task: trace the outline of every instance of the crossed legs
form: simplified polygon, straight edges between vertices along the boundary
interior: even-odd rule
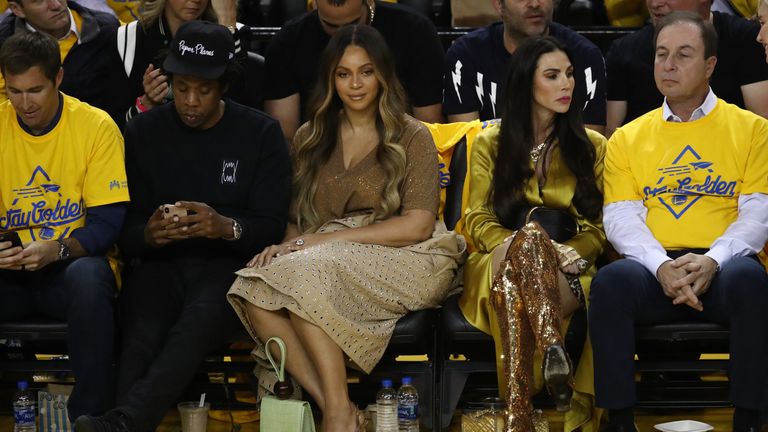
[[[569,314],[579,305],[558,269],[557,254],[548,237],[539,226],[529,224],[517,231],[509,241],[497,248],[492,259],[492,265],[498,269],[492,284],[490,296],[490,319],[496,345],[500,387],[502,396],[507,400],[506,432],[516,432],[546,429],[534,416],[530,398],[530,394],[533,378],[533,351],[537,350],[544,353],[544,379],[560,411],[567,410],[570,404],[572,377],[572,368],[565,352],[561,330],[561,322],[564,311]]]

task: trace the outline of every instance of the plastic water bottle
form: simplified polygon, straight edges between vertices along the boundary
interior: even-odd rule
[[[411,385],[412,381],[411,377],[403,377],[401,386],[397,393],[398,401],[398,416],[399,432],[419,432],[419,415],[418,411],[419,401],[419,397],[416,388]]]
[[[35,402],[33,393],[29,390],[27,381],[19,381],[17,384],[18,391],[14,394],[13,399],[14,423],[14,432],[36,432],[36,425]]]
[[[392,380],[384,379],[382,382],[382,388],[378,392],[376,398],[376,404],[377,408],[376,417],[376,432],[398,432],[398,396],[396,391],[393,387]]]

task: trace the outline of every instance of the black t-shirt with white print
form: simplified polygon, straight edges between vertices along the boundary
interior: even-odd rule
[[[507,72],[507,64],[511,56],[504,47],[503,38],[503,24],[499,22],[472,32],[456,40],[446,54],[443,79],[443,110],[446,115],[480,112],[480,120],[498,119],[501,115],[498,100]],[[550,24],[549,35],[563,43],[570,53],[574,66],[574,74],[576,82],[576,90],[586,103],[583,114],[585,123],[590,124],[605,125],[606,108],[605,101],[606,78],[604,61],[599,48],[587,39],[569,28],[554,22]]]

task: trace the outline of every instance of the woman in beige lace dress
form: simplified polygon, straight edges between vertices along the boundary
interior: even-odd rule
[[[294,223],[289,224],[283,243],[265,249],[250,261],[227,295],[246,327],[258,342],[277,335],[287,343],[287,369],[323,410],[323,431],[354,431],[360,427],[356,408],[349,400],[346,382],[346,365],[370,372],[383,354],[398,319],[409,311],[439,306],[447,294],[465,249],[463,240],[435,220],[439,203],[438,162],[435,146],[427,129],[405,113],[404,95],[395,75],[392,58],[382,37],[370,26],[349,26],[338,30],[325,50],[320,65],[320,78],[311,110],[311,120],[300,128],[293,141],[294,179]]]

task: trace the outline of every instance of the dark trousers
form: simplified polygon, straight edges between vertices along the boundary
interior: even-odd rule
[[[117,406],[136,421],[137,432],[154,431],[191,381],[203,360],[212,348],[222,345],[240,324],[234,311],[226,300],[226,293],[236,277],[234,272],[243,266],[243,259],[213,258],[206,259],[179,258],[172,260],[145,261],[132,269],[120,297],[122,312],[123,340],[118,377]]]
[[[724,324],[730,327],[730,361],[729,365],[730,397],[735,406],[752,409],[762,409],[768,405],[768,368],[764,367],[768,359],[768,276],[760,263],[751,257],[737,257],[728,262],[714,278],[708,291],[699,297],[704,309],[701,313],[685,305],[673,305],[672,300],[665,295],[657,279],[639,263],[626,259],[618,260],[599,270],[591,286],[591,300],[588,313],[590,333],[594,355],[596,402],[598,406],[610,409],[620,409],[634,406],[636,402],[634,375],[635,324],[649,325],[681,320],[699,320]]]
[[[105,257],[83,257],[69,261],[53,263],[38,271],[31,272],[13,271],[0,271],[0,320],[7,321],[43,316],[64,320],[68,323],[68,350],[76,384],[68,404],[68,413],[71,420],[85,414],[100,415],[112,405],[114,390],[114,324],[113,311],[115,288],[115,278]]]

